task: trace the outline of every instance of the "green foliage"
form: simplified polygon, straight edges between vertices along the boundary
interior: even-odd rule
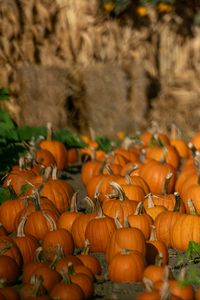
[[[9,93],[8,89],[7,89],[3,87],[1,87],[0,90],[0,100],[5,101],[7,101],[9,98]]]
[[[190,241],[188,244],[188,249],[184,252],[182,252],[177,255],[177,263],[175,267],[175,277],[180,281],[180,285],[182,286],[186,286],[190,284],[198,286],[200,285],[200,269],[199,265],[200,261],[200,243],[198,243],[194,241]],[[186,271],[184,278],[181,278],[179,270],[184,267]]]

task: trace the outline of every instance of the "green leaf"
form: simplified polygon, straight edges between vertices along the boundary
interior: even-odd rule
[[[184,279],[180,281],[180,286],[183,287],[187,286],[188,285],[200,286],[200,269],[198,265],[192,264],[188,267],[185,278]]]
[[[2,128],[2,126],[6,129],[14,129],[16,127],[9,113],[5,111],[1,108],[0,109],[0,124]]]
[[[3,101],[7,101],[9,98],[9,90],[6,88],[2,87],[1,89],[0,87],[0,100]]]
[[[29,141],[34,137],[36,139],[37,139],[41,136],[46,136],[46,127],[35,127],[25,126],[21,128],[18,128],[17,133],[18,131],[19,140],[24,141]]]
[[[186,255],[187,259],[191,259],[192,257],[196,255],[200,256],[200,243],[194,241],[190,241],[188,245],[188,247],[186,251]]]
[[[8,188],[0,187],[0,204],[1,204],[7,200],[11,199],[11,194]]]
[[[98,136],[97,138],[96,136],[96,141],[98,144],[100,150],[102,150],[107,153],[110,151],[111,151],[112,145],[111,141],[106,137],[104,136]]]
[[[65,144],[67,148],[83,148],[87,145],[76,135],[78,134],[71,132],[65,128],[58,130],[53,132],[53,139],[60,141]]]
[[[31,184],[28,183],[24,183],[26,184],[22,185],[20,192],[18,195],[18,197],[19,197],[25,194],[32,188]]]

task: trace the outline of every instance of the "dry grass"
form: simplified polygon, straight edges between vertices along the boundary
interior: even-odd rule
[[[132,21],[121,27],[116,20],[106,19],[97,14],[97,0],[58,0],[54,1],[48,0],[37,1],[33,0],[25,1],[3,0],[0,4],[0,82],[2,86],[9,86],[14,96],[19,97],[20,93],[17,78],[17,71],[20,66],[34,64],[49,66],[66,66],[74,69],[86,68],[97,63],[116,63],[120,65],[124,65],[131,61],[139,61],[150,76],[159,80],[162,91],[152,103],[152,109],[147,118],[156,120],[167,128],[174,122],[181,127],[186,135],[191,136],[194,130],[199,130],[200,105],[199,101],[200,91],[199,83],[200,69],[200,28],[194,27],[194,37],[180,35],[176,30],[181,23],[181,19],[173,14],[167,16],[159,21],[154,11],[150,9],[149,14],[151,22],[149,27],[135,28]]]

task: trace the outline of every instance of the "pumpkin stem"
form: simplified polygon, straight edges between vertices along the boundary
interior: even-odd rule
[[[30,279],[30,284],[33,285],[32,294],[33,297],[38,297],[43,295],[43,292],[41,292],[41,287],[43,283],[44,280],[42,276],[37,275],[33,273]]]
[[[166,158],[167,156],[168,150],[166,146],[163,146],[162,156],[160,160],[161,163],[165,163],[166,162]]]
[[[57,245],[56,246],[56,253],[53,259],[49,265],[49,266],[51,269],[55,269],[57,263],[60,259],[64,258],[64,254],[63,247],[59,244]]]
[[[134,214],[135,215],[142,215],[143,213],[144,205],[143,201],[140,201],[137,205],[136,210]]]
[[[106,165],[106,159],[103,159],[100,165],[99,174],[102,175],[103,173],[104,168]],[[111,170],[110,168],[109,172]],[[108,171],[108,166],[107,169]]]
[[[165,179],[162,190],[161,194],[165,195],[166,193],[167,195],[168,187],[169,183],[171,178],[172,178],[173,174],[174,173],[169,172],[168,174],[167,172]]]
[[[151,231],[149,241],[157,241],[156,230],[156,226],[154,225],[149,226],[151,227]]]
[[[109,174],[109,175],[113,175],[113,172],[110,166],[110,164],[106,164],[105,167]]]
[[[43,216],[47,219],[50,224],[50,231],[52,231],[56,229],[57,229],[57,227],[56,223],[52,217],[47,213],[44,211],[42,211]]]
[[[65,271],[64,268],[60,270],[59,273],[61,274],[63,282],[66,284],[71,284],[71,280],[69,275],[68,272]]]
[[[185,280],[187,269],[186,271],[186,266],[185,266],[183,267],[182,267],[180,271],[178,276],[178,280],[179,282],[183,282]]]
[[[189,208],[189,214],[193,215],[197,215],[197,211],[192,200],[193,199],[188,199],[187,203]]]
[[[46,126],[47,132],[47,140],[50,141],[52,140],[52,136],[53,132],[52,127],[52,123],[51,122],[47,122]]]
[[[74,267],[72,262],[69,262],[67,268],[68,275],[74,275],[75,274]]]
[[[158,266],[162,266],[163,262],[163,256],[162,252],[158,251],[160,252],[156,255],[155,260],[155,265]]]
[[[197,149],[190,141],[188,144],[188,148],[191,150],[192,156],[193,157],[195,158],[196,156]]]
[[[148,278],[147,277],[143,277],[143,281],[145,288],[148,292],[152,292],[153,290],[153,285],[152,281]]]
[[[119,220],[118,215],[118,211],[117,211],[115,216],[114,219],[115,224],[117,229],[123,228],[123,227]]]
[[[98,195],[95,195],[95,206],[96,210],[95,208],[97,215],[95,218],[100,218],[105,217],[104,213],[103,212],[102,207],[99,200]]]
[[[125,200],[126,196],[124,190],[122,188],[117,182],[112,181],[108,184],[114,189],[115,192],[116,190],[117,194],[115,193],[108,195],[106,195],[110,198],[113,198],[113,195],[115,199],[115,196],[118,200],[123,201]]]
[[[87,238],[84,242],[84,246],[82,251],[81,254],[82,255],[88,255],[89,254],[90,244],[89,240]]]
[[[24,237],[25,236],[24,231],[24,227],[27,220],[27,216],[23,216],[17,228],[17,237]]]
[[[151,192],[149,193],[144,197],[147,198],[148,198],[148,208],[152,208],[155,207],[153,200],[153,197],[151,196],[153,196]]]
[[[181,198],[179,193],[178,192],[174,192],[175,199],[175,203],[173,211],[176,212],[178,212],[180,209],[180,204]]]
[[[85,198],[84,196],[84,201],[86,201],[86,208],[85,213],[88,214],[95,212],[96,209],[95,204],[93,200],[87,196]]]
[[[53,180],[57,180],[58,178],[58,170],[57,166],[53,166],[52,174],[52,178]]]
[[[130,168],[126,171],[125,178],[127,174],[128,175],[129,175],[130,178],[131,173],[136,170],[138,169],[138,165],[136,164],[132,164],[134,165],[130,166]]]
[[[80,191],[76,191],[76,193],[75,191],[71,199],[70,208],[70,212],[78,212],[77,201],[77,196],[79,192]]]

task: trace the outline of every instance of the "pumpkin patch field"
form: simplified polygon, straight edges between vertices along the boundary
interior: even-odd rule
[[[164,132],[155,125],[143,132],[130,136],[123,132],[118,132],[114,138],[68,134],[68,144],[58,138],[59,134],[55,138],[50,122],[45,130],[46,135],[21,142],[20,151],[14,151],[18,158],[12,154],[7,160],[11,163],[1,172],[0,239],[0,299],[67,299],[71,300],[80,299],[183,299],[200,299],[200,195],[199,191],[200,173],[200,132],[195,132],[191,140],[187,142],[176,134],[175,128],[169,133]],[[2,153],[10,143],[2,143]],[[11,144],[19,145],[12,140]]]

